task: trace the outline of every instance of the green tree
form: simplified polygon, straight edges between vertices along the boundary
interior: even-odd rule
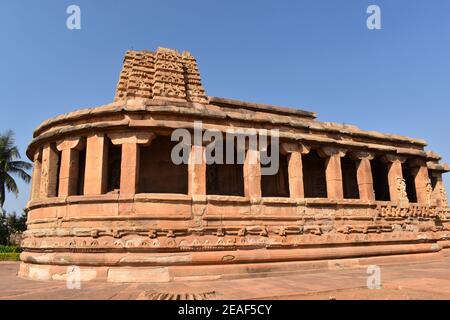
[[[12,238],[13,234],[20,234],[26,230],[26,222],[27,216],[25,210],[24,210],[21,215],[17,215],[16,212],[8,213],[0,213],[0,245],[13,245]]]
[[[13,193],[17,198],[19,191],[17,184],[14,177],[17,177],[28,183],[30,182],[31,178],[27,171],[33,167],[30,163],[20,160],[21,156],[15,143],[14,133],[10,130],[0,136],[0,210],[3,214],[3,207],[6,195],[6,191]]]
[[[16,212],[12,212],[11,214],[7,215],[7,222],[8,228],[10,233],[21,233],[25,231],[26,229],[26,224],[27,216],[25,212],[25,211],[20,215],[16,214]]]
[[[7,245],[9,242],[9,238],[10,234],[9,233],[9,229],[7,221],[7,217],[5,212],[1,212],[1,209],[0,211],[0,246],[3,245]]]

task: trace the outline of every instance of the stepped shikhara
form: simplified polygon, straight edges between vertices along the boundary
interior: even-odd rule
[[[126,53],[114,101],[107,105],[79,110],[47,120],[36,129],[26,154],[34,163],[31,198],[28,204],[28,229],[23,236],[20,275],[28,278],[64,280],[78,265],[82,281],[97,279],[118,282],[156,282],[210,279],[303,270],[335,266],[375,264],[384,261],[402,261],[409,258],[438,258],[450,245],[450,213],[442,176],[450,167],[439,163],[440,156],[425,149],[425,141],[401,136],[362,130],[354,126],[317,121],[315,113],[270,105],[206,96],[195,59],[189,53],[160,48],[155,51],[130,51]],[[228,129],[277,130],[279,168],[274,175],[262,175],[261,151],[250,143],[243,145],[244,162],[234,164],[206,163],[203,157],[209,146],[206,142],[191,140],[187,163],[175,164],[170,155],[177,142],[170,139],[175,129],[185,129],[192,133],[200,121],[204,130],[212,130],[227,139]]]
[[[125,99],[136,98],[146,98],[150,99],[163,98],[170,98],[183,101],[206,103],[207,101],[195,58],[188,51],[181,54],[174,50],[161,48],[154,53],[147,51],[128,51],[124,60],[124,66],[120,78],[116,93],[116,101]]]

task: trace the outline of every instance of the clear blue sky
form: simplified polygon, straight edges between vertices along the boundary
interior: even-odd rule
[[[449,135],[450,131],[450,0],[383,1],[379,0],[241,1],[234,0],[210,1],[158,1],[52,0],[42,1],[0,0],[0,79],[1,131],[10,128],[16,132],[18,145],[23,154],[36,126],[47,118],[79,108],[101,105],[112,101],[124,54],[127,49],[154,49],[159,46],[191,51],[196,56],[208,95],[290,106],[318,112],[319,120],[355,124],[364,129],[412,136],[427,139],[431,148],[450,161]],[[66,8],[71,4],[80,5],[82,14],[82,30],[70,32],[66,27]],[[382,11],[382,30],[369,31],[366,27],[366,10],[369,4],[378,4]],[[19,183],[21,194],[17,200],[12,196],[7,196],[6,209],[20,211],[26,204],[30,186]],[[446,177],[448,191],[450,177]]]

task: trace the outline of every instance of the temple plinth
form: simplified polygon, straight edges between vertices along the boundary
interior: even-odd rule
[[[130,51],[126,53],[114,102],[103,106],[78,110],[47,120],[36,129],[26,154],[34,163],[31,197],[27,205],[28,219],[22,247],[20,275],[29,279],[66,280],[69,266],[80,266],[82,279],[118,282],[159,282],[210,279],[303,270],[327,265],[330,260],[351,258],[366,264],[388,256],[398,259],[440,255],[450,246],[450,212],[442,175],[450,170],[437,153],[425,151],[426,141],[397,135],[362,130],[355,126],[317,121],[315,113],[296,109],[207,96],[203,87],[195,58],[190,53],[161,48],[154,51]],[[265,159],[274,143],[262,149],[247,141],[235,149],[243,154],[241,163],[209,163],[210,144],[204,141],[190,141],[186,162],[174,163],[172,153],[178,142],[172,140],[173,130],[182,129],[193,134],[199,121],[202,125],[201,134],[219,135],[226,143],[228,130],[277,132],[277,154],[279,166],[275,174],[267,175]],[[223,155],[233,159],[229,149]]]

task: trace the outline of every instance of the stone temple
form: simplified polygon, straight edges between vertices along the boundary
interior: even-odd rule
[[[362,130],[355,126],[316,121],[316,113],[282,107],[207,96],[203,87],[195,58],[190,53],[160,48],[155,51],[127,51],[113,103],[102,106],[74,111],[45,121],[35,131],[26,153],[34,163],[31,198],[27,205],[28,229],[24,235],[19,275],[30,279],[65,280],[74,266],[80,267],[82,281],[94,280],[118,282],[163,282],[256,276],[350,265],[363,265],[440,257],[450,245],[450,212],[442,176],[450,167],[440,163],[440,155],[424,149],[425,141],[402,136]],[[172,131],[180,128],[194,130],[194,124],[201,121],[203,130],[214,129],[222,134],[228,129],[279,129],[279,169],[275,175],[261,175],[260,149],[247,143],[244,148],[245,156],[243,163],[227,164],[208,164],[202,159],[207,146],[204,142],[190,144],[189,162],[176,165],[171,160],[171,150],[177,142],[171,140]]]

